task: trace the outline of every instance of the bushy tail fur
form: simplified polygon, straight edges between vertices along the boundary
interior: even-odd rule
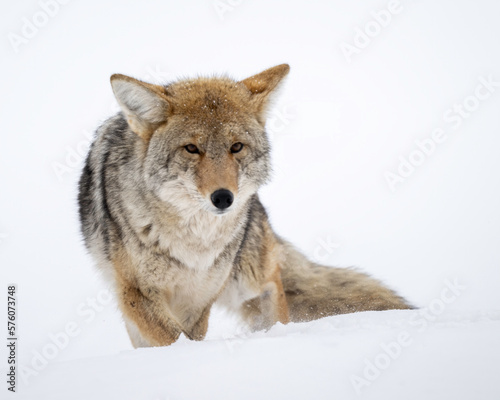
[[[363,311],[398,309],[410,309],[414,308],[401,297],[378,281],[365,274],[350,268],[336,268],[319,265],[310,261],[296,250],[293,246],[287,243],[283,243],[285,261],[281,271],[281,277],[289,309],[290,321],[295,322],[304,322],[328,316]]]

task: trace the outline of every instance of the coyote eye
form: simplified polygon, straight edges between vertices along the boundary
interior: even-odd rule
[[[234,143],[231,147],[231,153],[237,153],[241,151],[244,146],[241,142],[236,142],[238,143]]]
[[[186,151],[192,154],[199,154],[199,149],[193,144],[189,144],[185,146]]]

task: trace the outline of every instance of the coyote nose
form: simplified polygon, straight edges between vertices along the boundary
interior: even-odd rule
[[[233,196],[233,195],[229,190],[225,189],[219,189],[212,193],[211,198],[211,200],[215,207],[216,207],[221,210],[223,210],[230,207],[233,202],[234,197]]]

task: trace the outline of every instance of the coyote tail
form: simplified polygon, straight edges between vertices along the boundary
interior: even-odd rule
[[[350,268],[334,268],[320,265],[310,261],[289,244],[284,242],[284,261],[281,271],[282,280],[290,315],[290,322],[304,322],[328,316],[355,312],[397,309],[411,309],[415,308],[404,299],[378,281],[365,274]]]

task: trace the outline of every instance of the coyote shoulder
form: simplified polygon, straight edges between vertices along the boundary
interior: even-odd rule
[[[122,75],[112,75],[111,85],[122,112],[107,120],[98,130],[80,180],[79,193],[79,208],[82,230],[86,245],[98,266],[113,283],[130,338],[135,347],[170,345],[183,333],[190,339],[201,340],[206,334],[211,307],[215,302],[240,315],[254,330],[267,329],[276,322],[307,321],[330,315],[369,310],[403,309],[412,308],[406,301],[377,281],[360,272],[318,265],[308,260],[290,244],[275,234],[257,194],[258,189],[268,180],[270,171],[270,149],[265,129],[266,115],[270,98],[289,71],[289,65],[282,64],[240,81],[224,78],[201,78],[178,81],[164,86],[147,83]]]

